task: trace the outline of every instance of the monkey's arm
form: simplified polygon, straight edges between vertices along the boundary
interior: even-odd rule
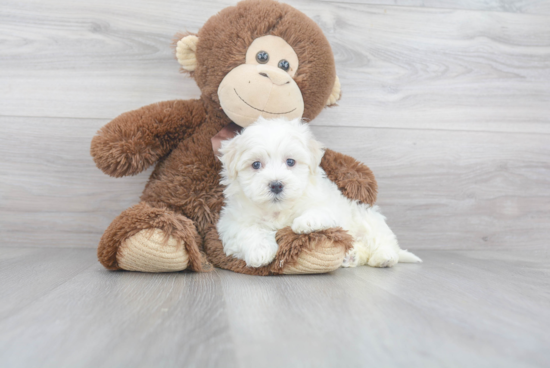
[[[375,203],[377,194],[377,182],[371,170],[365,165],[349,156],[327,149],[321,162],[321,166],[325,171],[330,180],[337,184],[343,195],[350,199],[356,200],[371,205]]]
[[[176,100],[161,102],[146,106],[136,110],[124,113],[101,128],[93,139],[91,145],[91,154],[97,166],[105,173],[111,176],[118,177],[138,174],[167,154],[182,140],[193,132],[195,128],[203,122],[205,117],[205,109],[200,100]]]

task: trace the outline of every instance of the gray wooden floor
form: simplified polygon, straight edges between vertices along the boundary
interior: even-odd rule
[[[550,255],[546,252],[441,251],[429,250],[417,252],[426,262],[418,265],[403,265],[390,269],[341,269],[331,274],[312,276],[254,277],[219,270],[205,274],[182,273],[150,274],[105,271],[95,260],[94,249],[2,248],[0,255],[0,367],[370,367],[547,367],[550,362]]]
[[[550,7],[550,0],[307,0],[287,1],[314,19],[322,27],[333,49],[344,95],[338,106],[324,111],[312,124],[317,137],[332,148],[357,158],[372,167],[380,186],[379,203],[403,246],[423,257],[425,263],[382,270],[367,268],[338,271],[328,275],[258,278],[218,270],[209,274],[178,273],[163,275],[107,272],[96,262],[95,249],[103,231],[120,212],[136,203],[151,171],[129,178],[111,179],[96,169],[89,155],[90,139],[100,127],[119,114],[160,100],[197,98],[200,92],[193,81],[180,74],[169,43],[178,30],[196,31],[211,16],[235,0],[0,0],[0,367],[245,366],[263,366],[550,367]]]

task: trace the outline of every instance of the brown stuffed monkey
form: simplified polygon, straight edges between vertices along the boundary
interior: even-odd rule
[[[347,250],[351,247],[351,237],[340,228],[299,235],[286,228],[276,233],[279,250],[272,264],[258,268],[247,267],[244,261],[225,255],[215,227],[223,202],[223,188],[220,184],[221,165],[214,151],[220,140],[235,133],[235,124],[244,128],[261,116],[268,118],[278,117],[314,119],[325,106],[333,105],[340,97],[340,84],[336,75],[333,55],[329,43],[316,23],[293,7],[270,0],[247,0],[225,9],[209,19],[197,34],[180,35],[175,54],[183,70],[193,76],[201,91],[201,99],[167,101],[154,104],[121,115],[103,127],[92,140],[91,153],[97,166],[108,175],[116,177],[138,174],[151,165],[156,165],[138,204],[122,212],[111,224],[101,238],[98,250],[99,261],[107,268],[149,272],[165,272],[186,270],[207,271],[214,266],[248,274],[260,275],[329,272],[339,267]],[[345,196],[371,205],[376,199],[376,182],[370,168],[349,157],[327,149],[321,164],[330,179],[336,183]]]

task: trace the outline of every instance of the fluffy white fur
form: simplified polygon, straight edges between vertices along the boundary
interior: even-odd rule
[[[347,199],[319,166],[324,152],[322,144],[315,140],[309,127],[298,120],[288,121],[284,119],[266,120],[262,118],[234,138],[224,142],[220,151],[223,166],[222,183],[227,186],[224,192],[226,201],[217,226],[226,254],[245,260],[248,266],[259,267],[270,263],[274,258],[278,249],[275,237],[276,231],[289,225],[295,233],[308,233],[334,227],[341,227],[349,232],[354,238],[353,248],[344,259],[343,267],[353,267],[367,264],[374,267],[392,267],[398,262],[421,262],[420,258],[405,250],[401,250],[395,237],[377,206],[369,206]],[[283,192],[275,194],[270,187],[275,180],[283,184]],[[254,162],[260,162],[262,168],[256,169],[252,166]],[[288,159],[296,160],[292,167],[287,164]]]

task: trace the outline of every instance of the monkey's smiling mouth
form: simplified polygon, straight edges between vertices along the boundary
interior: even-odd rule
[[[235,88],[234,89],[235,94],[240,98],[241,102],[242,101],[247,105],[252,108],[258,111],[268,113],[268,114],[281,115],[290,113],[296,110],[296,108],[293,109],[289,111],[283,112],[272,112],[260,109],[257,108],[251,105],[242,98],[237,92]]]

